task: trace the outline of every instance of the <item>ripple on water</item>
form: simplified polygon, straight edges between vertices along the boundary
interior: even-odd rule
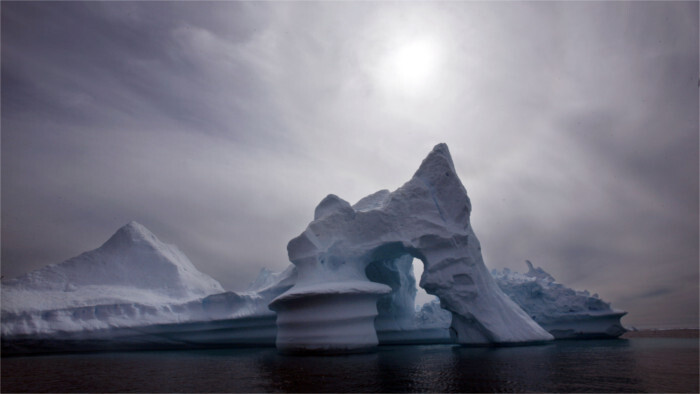
[[[551,344],[539,346],[489,348],[473,348],[448,345],[422,346],[382,346],[376,353],[340,356],[286,356],[277,354],[274,348],[75,354],[2,358],[2,392],[324,392],[502,392],[525,391],[552,392],[698,392],[698,339],[635,338],[630,340],[556,341]]]

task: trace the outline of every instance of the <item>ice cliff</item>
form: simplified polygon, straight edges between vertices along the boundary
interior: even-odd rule
[[[610,305],[599,298],[595,293],[592,297],[588,291],[576,291],[556,282],[552,276],[539,267],[535,268],[530,261],[526,261],[529,270],[524,274],[511,271],[507,268],[502,271],[493,270],[492,274],[501,289],[539,324],[558,339],[569,338],[595,338],[618,337],[626,331],[620,322],[621,317],[627,312],[612,309]]]
[[[411,180],[393,192],[383,190],[363,198],[353,206],[335,195],[328,195],[316,208],[313,220],[302,234],[290,241],[287,248],[290,261],[297,267],[298,275],[295,286],[272,301],[270,308],[277,311],[277,347],[283,351],[350,351],[372,347],[378,343],[372,321],[377,314],[376,302],[382,295],[392,292],[391,286],[370,281],[365,269],[373,263],[384,269],[409,256],[420,259],[425,267],[419,284],[429,293],[438,296],[443,307],[452,313],[451,329],[457,342],[463,344],[521,343],[551,340],[552,336],[531,319],[527,314],[499,289],[483,262],[480,244],[470,224],[471,205],[465,189],[457,176],[447,145],[439,143],[424,160]]]

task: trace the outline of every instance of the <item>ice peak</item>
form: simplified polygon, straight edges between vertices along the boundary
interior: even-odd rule
[[[368,211],[374,209],[382,208],[390,197],[391,195],[390,190],[383,189],[379,191],[360,199],[354,206],[353,204],[353,209],[357,211]]]
[[[133,220],[128,223],[117,230],[107,241],[103,246],[106,247],[121,247],[126,245],[140,243],[157,244],[161,242],[153,233],[144,226]]]
[[[471,204],[466,191],[457,174],[448,147],[444,142],[436,145],[423,161],[409,183],[418,184],[427,188],[443,221],[448,221],[459,227],[468,227]]]
[[[441,175],[444,176],[449,174],[453,175],[456,173],[453,161],[446,143],[438,143],[423,161],[413,177],[427,178],[431,179]]]
[[[540,267],[535,268],[529,259],[525,261],[528,267],[528,270],[525,274],[526,276],[542,280],[549,282],[555,282],[555,278],[545,271]]]
[[[128,223],[119,229],[118,231],[128,231],[129,233],[137,235],[143,237],[154,236],[154,234],[144,226],[133,220]]]
[[[67,286],[120,286],[126,288],[136,288],[180,299],[188,299],[217,292],[223,292],[223,288],[216,280],[197,270],[189,260],[177,247],[162,242],[151,232],[139,223],[132,221],[120,228],[99,248],[86,252],[60,263],[50,265],[17,278],[16,283],[24,287],[47,289],[62,289]]]
[[[352,213],[353,210],[349,203],[341,198],[333,194],[330,194],[321,201],[315,209],[314,216],[314,220],[317,220],[325,216],[338,212],[344,212]]]

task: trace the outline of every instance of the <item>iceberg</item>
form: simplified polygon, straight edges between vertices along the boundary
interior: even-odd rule
[[[558,339],[609,338],[616,338],[628,331],[622,325],[620,320],[627,312],[616,310],[599,298],[597,294],[592,295],[587,291],[576,291],[556,282],[554,278],[540,267],[535,268],[529,260],[525,262],[529,269],[524,275],[507,269],[501,271],[493,269],[492,274],[501,289],[539,324]]]
[[[57,331],[74,331],[109,327],[112,323],[120,325],[138,321],[163,322],[176,316],[164,316],[173,312],[162,307],[166,305],[178,305],[224,291],[219,282],[197,270],[191,262],[176,247],[161,242],[143,226],[135,222],[131,222],[120,229],[100,247],[58,264],[53,264],[11,280],[2,282],[2,335],[6,336]]]
[[[16,352],[79,350],[129,349],[235,345],[242,344],[273,345],[276,334],[275,314],[266,307],[272,299],[290,288],[296,274],[293,266],[277,274],[264,269],[247,292],[238,293],[224,290],[218,281],[197,270],[185,255],[174,246],[162,242],[140,223],[131,222],[120,229],[100,247],[58,264],[53,264],[16,278],[2,282],[2,347],[6,354]]]
[[[619,320],[628,313],[615,309],[596,294],[591,295],[588,291],[577,291],[557,282],[549,273],[527,261],[528,270],[524,275],[506,268],[499,270],[493,269],[491,273],[499,287],[535,321],[557,339],[595,339],[616,338],[627,332]],[[445,341],[451,320],[451,314],[440,307],[440,303],[436,300],[417,306],[413,324],[401,331],[386,331],[385,325],[377,324],[377,331],[381,344],[418,343],[432,343]]]
[[[400,266],[402,259],[417,258],[425,264],[419,286],[440,299],[441,305],[452,313],[451,330],[455,342],[468,345],[529,343],[552,340],[552,336],[535,322],[499,288],[484,264],[479,242],[470,224],[471,204],[465,189],[457,175],[447,145],[439,143],[424,160],[411,180],[393,192],[382,190],[362,199],[352,206],[346,201],[332,194],[323,199],[315,209],[313,220],[299,236],[291,240],[287,247],[289,259],[297,267],[297,280],[293,287],[273,300],[269,307],[277,312],[277,347],[282,352],[348,352],[365,350],[379,344],[373,320],[379,313],[376,304],[383,295],[393,293],[390,285],[370,281],[366,272],[367,267],[373,264],[380,269],[379,276],[395,276],[385,282],[407,280],[392,273],[391,267]],[[400,296],[394,299],[391,310],[405,310]],[[403,324],[400,315],[393,314],[390,320],[399,327]]]
[[[551,275],[527,261],[529,270],[524,275],[507,269],[488,271],[482,258],[480,245],[470,223],[471,202],[455,171],[447,146],[439,143],[424,160],[413,177],[396,191],[380,190],[351,205],[335,195],[329,195],[316,207],[313,222],[286,246],[291,264],[279,273],[264,268],[244,292],[225,291],[219,282],[198,270],[177,247],[164,243],[138,222],[127,223],[98,248],[65,261],[2,282],[2,350],[5,354],[44,351],[210,347],[250,345],[277,346],[281,352],[347,353],[364,351],[381,344],[458,343],[468,345],[532,343],[562,338],[614,338],[625,332],[619,320],[626,312],[615,310],[596,295],[573,290],[557,283]],[[416,307],[417,280],[413,272],[414,259],[420,260],[424,266],[419,286],[438,299]]]

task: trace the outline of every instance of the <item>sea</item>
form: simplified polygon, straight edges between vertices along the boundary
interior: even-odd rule
[[[512,347],[464,347],[455,345],[405,346],[380,346],[374,353],[334,356],[291,356],[278,354],[275,348],[245,348],[208,350],[148,351],[47,355],[41,356],[3,357],[1,361],[1,392],[695,392],[699,391],[698,356],[698,338],[631,338],[600,340],[560,340],[544,345]]]

